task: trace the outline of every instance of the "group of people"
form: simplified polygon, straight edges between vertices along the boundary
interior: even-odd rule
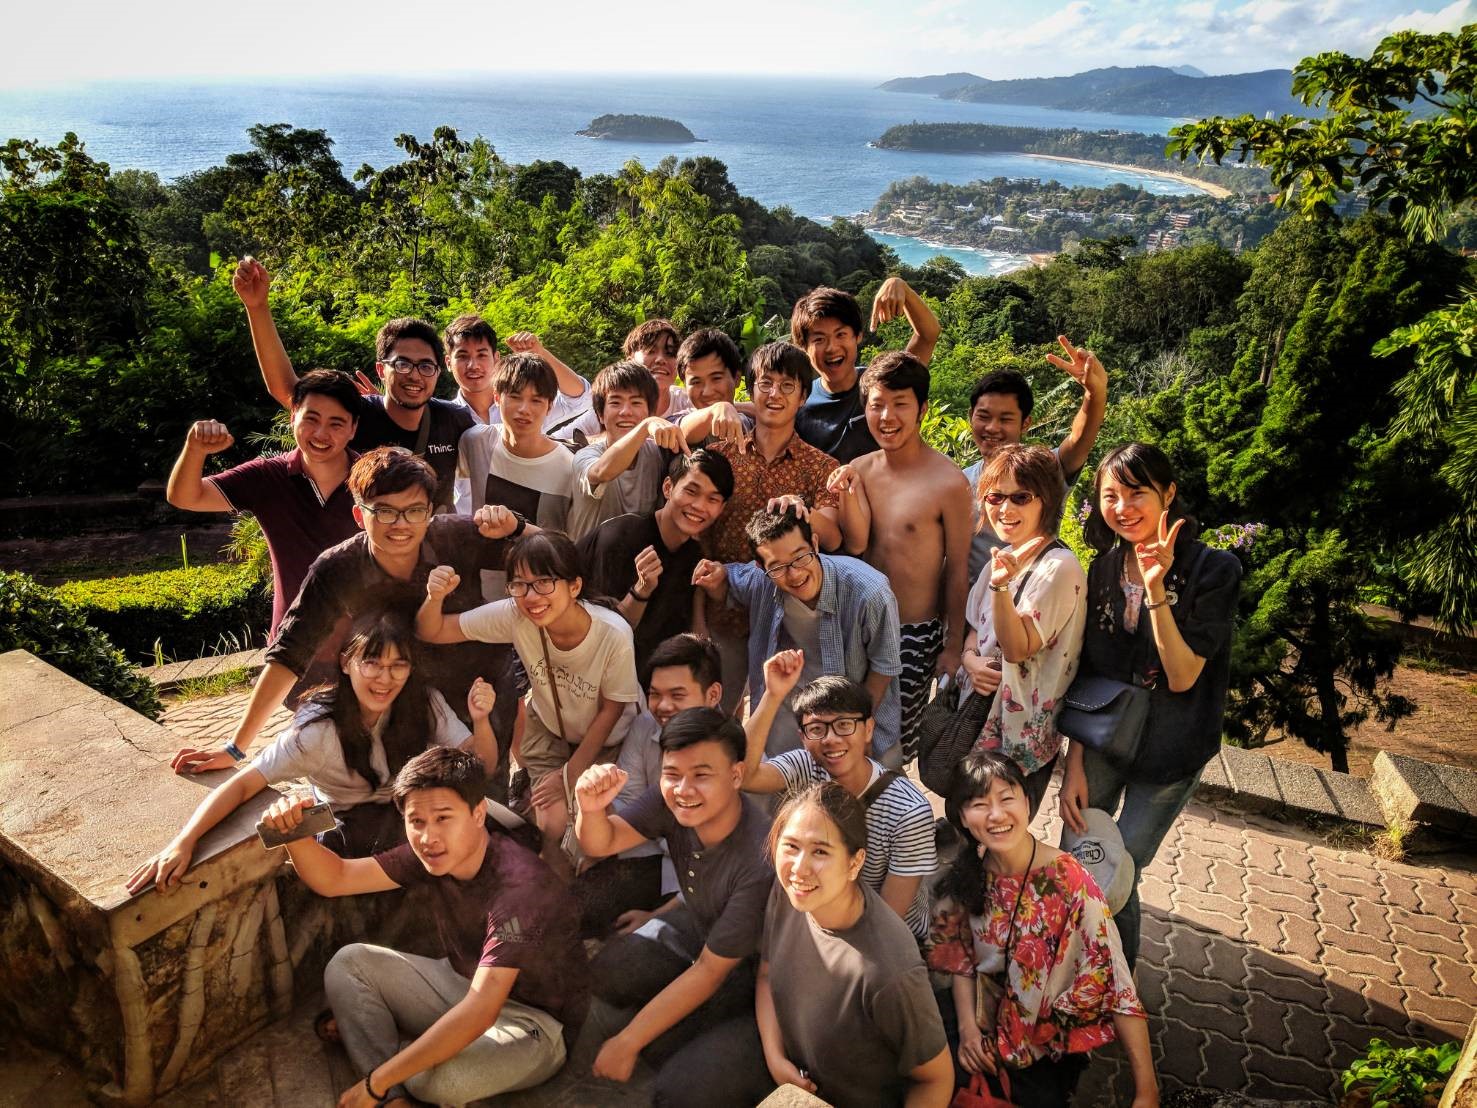
[[[1140,935],[1137,891],[1114,912],[1084,865],[1029,830],[1053,772],[1066,827],[1083,832],[1091,808],[1115,814],[1125,851],[1139,868],[1150,861],[1219,743],[1240,563],[1197,541],[1166,455],[1142,442],[1113,449],[1096,468],[1084,535],[1097,554],[1086,571],[1056,536],[1069,486],[1086,463],[1104,415],[1108,377],[1096,356],[1065,339],[1050,360],[1082,386],[1082,406],[1058,447],[1025,446],[1034,396],[1021,374],[992,372],[975,386],[968,421],[981,461],[963,471],[921,437],[938,323],[924,301],[897,277],[876,293],[870,328],[901,315],[913,326],[908,347],[856,364],[867,326],[852,295],[820,287],[795,304],[790,341],[763,344],[747,358],[724,332],[648,320],[628,335],[623,358],[585,381],[526,331],[507,337],[504,356],[487,321],[463,315],[440,334],[423,319],[393,319],[376,337],[377,380],[319,369],[297,376],[271,319],[266,270],[249,258],[235,272],[267,390],[289,410],[295,449],[206,476],[206,459],[234,441],[220,421],[194,423],[168,482],[169,501],[185,510],[254,512],[270,546],[276,599],[265,665],[230,741],[220,750],[181,749],[175,772],[233,769],[171,842],[127,879],[131,892],[179,886],[202,834],[266,786],[306,781],[309,791],[274,802],[264,819],[290,837],[312,804],[328,801],[337,825],[287,844],[298,877],[326,897],[410,888],[441,937],[441,959],[353,943],[329,963],[319,1035],[341,1043],[364,1077],[341,1104],[461,1103],[548,1080],[598,1001],[596,1077],[628,1081],[639,1057],[655,1067],[657,1104],[756,1104],[779,1084],[794,1083],[837,1105],[947,1105],[960,1085],[990,1081],[1017,1105],[1066,1105],[1089,1052],[1117,1038],[1128,1052],[1140,1107],[1158,1103],[1146,1021],[1131,978]],[[1148,719],[1131,760],[1067,739],[1056,726],[1068,688],[1088,674],[1147,689]],[[982,709],[979,736],[953,771],[939,827],[911,767],[931,695],[953,682]],[[255,750],[266,719],[285,702],[296,712],[287,731]],[[456,398],[433,395],[449,366]]]

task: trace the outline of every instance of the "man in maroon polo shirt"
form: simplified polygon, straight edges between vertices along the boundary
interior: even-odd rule
[[[207,456],[228,449],[235,441],[223,423],[206,419],[193,424],[166,487],[169,503],[178,509],[201,512],[250,512],[259,520],[268,546],[273,572],[272,634],[298,592],[309,567],[320,553],[358,533],[346,477],[356,455],[347,448],[357,428],[361,402],[352,380],[336,370],[314,370],[297,380],[292,391],[291,422],[296,448],[284,454],[258,458],[211,477],[202,475]]]

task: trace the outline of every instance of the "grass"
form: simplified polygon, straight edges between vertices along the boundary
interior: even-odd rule
[[[249,688],[253,682],[256,672],[254,667],[240,666],[205,677],[188,679],[180,683],[170,694],[175,703],[184,703],[195,700],[219,697]]]
[[[1373,839],[1372,850],[1375,855],[1389,861],[1404,861],[1407,853],[1405,839],[1414,826],[1407,821],[1391,820],[1383,831],[1376,833]]]
[[[1436,675],[1446,675],[1452,673],[1454,668],[1446,658],[1426,647],[1415,647],[1401,654],[1400,664],[1409,668]]]

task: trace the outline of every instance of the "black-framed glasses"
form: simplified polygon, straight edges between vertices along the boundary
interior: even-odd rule
[[[1037,498],[1037,494],[1023,490],[1018,490],[1010,493],[1006,493],[998,491],[991,491],[983,494],[982,499],[991,506],[1000,506],[1008,500],[1012,504],[1019,507],[1024,506]]]
[[[413,667],[409,661],[399,660],[388,663],[383,663],[377,660],[360,658],[354,662],[356,666],[365,677],[371,679],[376,679],[387,672],[394,680],[402,680],[407,679]]]
[[[801,555],[793,560],[764,570],[766,576],[773,580],[778,580],[792,570],[804,570],[819,556],[813,551]]]
[[[509,580],[506,587],[509,596],[516,598],[525,597],[530,590],[539,595],[552,595],[559,580],[551,577],[541,577],[531,580]]]
[[[862,716],[843,716],[828,720],[812,720],[804,724],[801,729],[805,738],[815,741],[823,741],[829,733],[844,738],[854,735],[864,721]]]
[[[357,506],[365,513],[371,516],[378,524],[389,525],[402,521],[412,525],[419,525],[430,519],[433,511],[431,505],[419,504],[402,509],[398,509],[385,505],[376,505],[357,501]]]
[[[433,360],[412,361],[403,357],[398,357],[382,363],[387,366],[398,376],[406,376],[413,370],[421,376],[427,378],[434,377],[440,370],[439,364]]]

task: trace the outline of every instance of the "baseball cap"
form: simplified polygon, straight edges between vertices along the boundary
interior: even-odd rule
[[[1086,832],[1080,835],[1064,825],[1060,847],[1074,856],[1092,876],[1113,914],[1119,912],[1132,892],[1135,878],[1135,866],[1124,846],[1121,834],[1113,818],[1105,810],[1091,808],[1083,810],[1082,815],[1086,825]]]

